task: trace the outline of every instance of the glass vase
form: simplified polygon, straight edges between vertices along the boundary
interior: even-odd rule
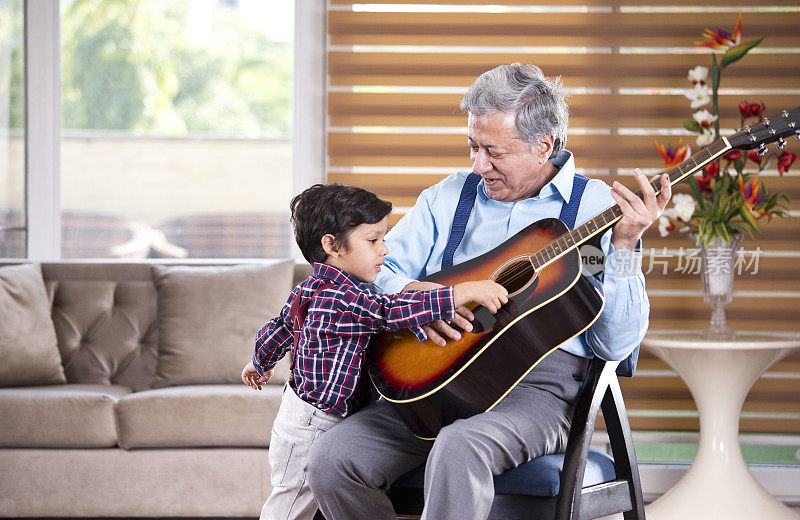
[[[742,242],[743,236],[735,235],[732,242],[727,242],[720,237],[714,237],[707,245],[701,240],[697,244],[697,236],[693,234],[691,238],[700,249],[701,267],[704,301],[710,305],[712,309],[711,317],[709,326],[701,333],[701,337],[708,339],[731,339],[735,338],[735,332],[727,325],[724,308],[732,299],[732,291],[736,256],[736,252]]]

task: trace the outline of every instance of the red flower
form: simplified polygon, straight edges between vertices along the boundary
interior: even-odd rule
[[[746,100],[742,102],[739,102],[738,105],[741,118],[747,118],[749,114],[749,104]]]
[[[724,155],[724,158],[730,161],[735,161],[741,158],[742,154],[740,150],[734,150]]]
[[[794,153],[787,150],[783,150],[779,158],[778,165],[778,169],[779,175],[783,175],[784,173],[788,172],[790,166],[798,159],[798,155]]]
[[[716,161],[704,167],[702,176],[695,179],[698,187],[701,192],[712,192],[711,184],[712,180],[716,178],[720,171],[720,167],[719,162]]]
[[[747,153],[747,157],[752,161],[760,165],[761,164],[762,158],[758,153],[756,150],[749,150]]]
[[[712,191],[711,184],[713,177],[704,173],[700,178],[696,178],[696,183],[698,187],[701,192],[708,192]]]
[[[715,161],[704,168],[704,173],[703,177],[707,176],[710,178],[716,177],[719,174],[720,168],[719,162]]]
[[[738,103],[740,114],[742,118],[755,117],[759,117],[759,120],[763,119],[762,114],[765,108],[764,103],[748,103],[746,100]]]

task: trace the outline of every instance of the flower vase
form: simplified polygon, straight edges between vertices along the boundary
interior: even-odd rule
[[[706,245],[701,239],[698,245],[697,238],[694,234],[691,239],[700,247],[702,280],[703,284],[704,301],[710,305],[712,309],[710,323],[706,330],[701,333],[701,337],[708,339],[731,339],[735,338],[735,332],[727,326],[724,308],[732,299],[732,292],[736,252],[742,242],[743,236],[737,234],[731,242],[727,242],[719,236],[715,237]]]

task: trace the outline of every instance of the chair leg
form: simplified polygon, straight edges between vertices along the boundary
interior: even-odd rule
[[[608,434],[615,464],[615,468],[618,478],[627,478],[630,484],[630,496],[632,509],[624,513],[625,520],[645,520],[643,496],[642,496],[640,479],[632,435],[618,380],[612,377],[602,403],[602,411]]]
[[[555,520],[571,520],[580,516],[580,502],[586,461],[597,415],[601,407],[602,397],[607,387],[609,378],[613,377],[613,371],[615,366],[595,358],[590,364],[579,395],[573,415],[561,477],[560,490],[556,502]]]

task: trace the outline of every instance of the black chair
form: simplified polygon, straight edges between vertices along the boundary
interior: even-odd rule
[[[643,520],[645,515],[637,463],[630,428],[617,376],[615,372],[618,362],[607,362],[596,358],[590,361],[586,376],[578,398],[565,454],[548,455],[530,461],[495,478],[495,497],[489,518],[493,520],[529,519],[582,520],[593,519],[622,512],[625,520]],[[399,518],[418,517],[423,509],[422,485],[424,465],[399,478],[388,492]],[[602,409],[613,457],[590,446],[598,412]]]

